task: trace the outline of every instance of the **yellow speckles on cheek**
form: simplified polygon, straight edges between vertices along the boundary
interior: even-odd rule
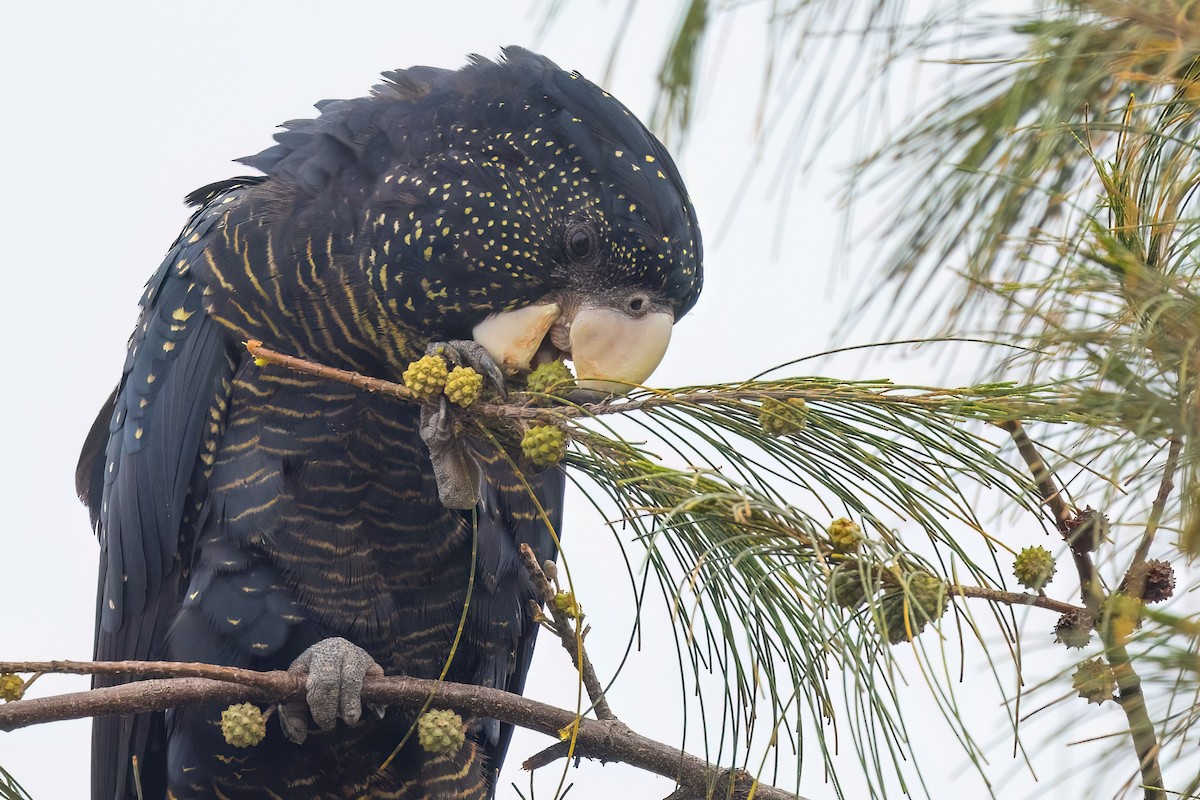
[[[421,286],[426,295],[427,299],[431,300],[444,299],[448,297],[448,293],[447,288],[443,286],[435,291],[434,286],[439,285],[429,281],[428,279],[421,279]],[[408,302],[411,303],[411,297]]]
[[[430,246],[424,249],[423,254],[425,261],[432,261],[433,248]]]

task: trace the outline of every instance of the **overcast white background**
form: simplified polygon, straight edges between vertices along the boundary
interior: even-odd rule
[[[76,456],[87,429],[118,377],[140,290],[187,216],[181,197],[202,184],[248,171],[230,160],[266,147],[277,123],[311,114],[313,101],[364,94],[383,70],[417,64],[457,67],[471,51],[492,56],[506,43],[535,47],[565,67],[601,81],[623,3],[570,2],[541,39],[536,34],[543,7],[520,2],[210,2],[9,3],[0,15],[0,181],[0,339],[4,373],[0,403],[0,659],[86,659],[91,657],[97,545],[72,487]],[[851,153],[834,141],[808,182],[792,195],[782,232],[767,182],[741,183],[756,146],[752,127],[764,54],[761,19],[752,12],[725,33],[724,58],[711,74],[694,136],[677,156],[701,219],[707,246],[705,293],[695,311],[680,324],[656,384],[675,385],[743,378],[765,367],[824,349],[858,277],[831,278],[838,224],[834,177]],[[579,592],[595,629],[589,643],[602,672],[612,671],[632,618],[611,534],[577,502],[565,528]],[[86,796],[89,723],[74,721],[0,735],[0,761],[39,800]],[[651,643],[635,656],[611,696],[614,709],[637,730],[670,742],[678,735],[678,696],[674,658],[663,642]],[[654,78],[677,11],[675,2],[643,3],[637,12],[607,88],[645,119],[654,101]],[[931,795],[983,796],[985,790],[952,742],[920,722],[927,700],[915,674],[912,729],[939,742],[925,768]],[[622,766],[584,766],[571,798],[664,797],[671,784]],[[1009,776],[1010,747],[990,677],[968,671],[963,697],[973,699],[984,732],[996,731],[994,776]],[[552,703],[574,704],[574,679],[564,654],[543,639],[529,693]],[[946,377],[945,365],[924,368],[905,362],[871,367],[909,381],[936,382]],[[1073,751],[1059,745],[1033,756],[1044,778],[1069,767]],[[505,776],[526,783],[514,766],[548,741],[530,734],[515,740]],[[801,788],[812,798],[832,797],[813,748]],[[85,679],[49,677],[38,680],[34,696],[84,688]],[[1002,797],[1023,797],[1037,792],[1023,776],[999,786]],[[558,775],[550,769],[538,784],[538,797],[551,797]],[[850,377],[860,362],[828,367]],[[866,340],[877,329],[869,324],[850,340]],[[1082,780],[1058,788],[1074,797]]]

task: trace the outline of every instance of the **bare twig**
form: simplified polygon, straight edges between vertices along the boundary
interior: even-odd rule
[[[147,661],[120,661],[98,662],[63,660],[48,661],[0,661],[0,673],[17,673],[95,675],[122,675],[147,677],[202,678],[251,687],[257,687],[274,691],[280,686],[275,679],[268,677],[271,673],[235,667],[193,662]]]
[[[603,720],[617,720],[604,695],[604,689],[587,654],[577,627],[581,623],[581,619],[572,619],[570,615],[555,604],[555,593],[529,545],[523,543],[520,547],[521,559],[534,584],[535,591],[540,595],[542,604],[549,609],[551,615],[548,620],[551,628],[557,635],[572,659],[581,677],[597,718]]]
[[[1010,605],[1024,605],[1042,608],[1063,614],[1080,610],[1078,606],[1040,595],[1002,591],[983,587],[972,586],[950,585],[948,589],[948,594],[969,598],[979,598]]]
[[[411,391],[401,384],[363,375],[359,373],[335,368],[266,348],[260,340],[250,340],[244,343],[247,351],[262,364],[269,363],[279,365],[299,373],[347,384],[364,391],[382,393],[404,400],[417,401]]]
[[[717,796],[739,798],[753,796],[762,800],[798,800],[795,794],[758,783],[744,771],[721,769],[674,747],[640,736],[618,720],[579,719],[575,713],[497,689],[414,678],[392,677],[365,679],[362,694],[364,701],[399,707],[420,708],[432,694],[440,704],[465,714],[504,721],[558,738],[563,729],[576,725],[575,756],[619,762],[675,780],[687,797]],[[221,678],[193,677],[142,680],[116,686],[44,698],[28,699],[0,705],[0,730],[9,731],[36,724],[102,715],[153,712],[188,704],[241,702],[280,703],[304,697],[304,678],[283,671],[259,672],[217,666],[214,673]],[[207,665],[154,662],[0,662],[0,671],[24,671],[140,675],[209,673]]]
[[[1182,439],[1174,436],[1171,440],[1158,492],[1152,505],[1143,536],[1134,555],[1130,571],[1137,572],[1133,568],[1145,563],[1165,511],[1166,504],[1174,488],[1174,479],[1183,445]],[[1135,587],[1131,592],[1132,596],[1140,597],[1144,586],[1144,578],[1141,586]]]
[[[1064,539],[1070,543],[1073,532],[1071,525],[1073,515],[1064,500],[1055,480],[1053,472],[1043,459],[1019,421],[1002,423],[1001,428],[1009,432],[1020,454],[1027,465],[1042,498],[1051,511],[1057,529]],[[1080,580],[1083,603],[1094,620],[1099,618],[1104,596],[1096,570],[1089,553],[1080,550],[1073,546],[1070,550]]]

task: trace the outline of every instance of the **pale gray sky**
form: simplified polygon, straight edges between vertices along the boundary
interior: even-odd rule
[[[9,4],[0,31],[3,95],[0,292],[0,341],[7,373],[0,396],[0,418],[7,420],[0,469],[4,554],[0,561],[0,658],[87,659],[91,657],[97,547],[71,485],[78,449],[100,404],[119,376],[139,292],[187,216],[181,197],[196,186],[248,171],[230,160],[263,149],[280,121],[310,115],[317,99],[362,95],[383,70],[417,64],[457,67],[471,51],[494,57],[503,44],[524,44],[601,82],[623,3],[571,2],[543,39],[536,38],[540,9],[523,2],[326,2],[210,0],[204,3],[76,2]],[[667,386],[736,379],[825,347],[854,280],[829,281],[838,224],[834,176],[850,155],[845,143],[832,142],[809,182],[792,196],[787,225],[780,233],[766,180],[753,183],[743,197],[741,179],[755,147],[752,129],[764,49],[756,11],[730,32],[690,146],[676,153],[706,234],[706,287],[698,307],[678,328],[666,362],[652,381]],[[622,647],[633,613],[603,567],[610,563],[624,586],[610,534],[583,503],[576,503],[566,526],[567,551],[578,565],[579,592],[595,629],[588,642],[603,671],[615,666],[614,648]],[[89,723],[75,721],[0,735],[0,761],[40,800],[83,797],[87,787]],[[637,730],[670,742],[677,735],[679,702],[673,657],[662,642],[650,642],[635,656],[612,696],[613,707]],[[676,4],[643,2],[607,88],[645,119],[654,99],[653,77],[676,14]],[[572,773],[574,799],[663,797],[670,784],[615,764]],[[574,703],[574,679],[565,656],[543,639],[529,694],[564,706]],[[930,793],[982,791],[950,740],[927,762]],[[967,687],[983,714],[995,714],[999,700],[988,677],[968,674],[981,688]],[[832,797],[813,749],[802,789],[813,798]],[[530,734],[515,741],[505,777],[525,782],[512,767],[547,741]],[[35,686],[34,695],[81,689],[81,678],[45,677]],[[1049,773],[1069,764],[1070,753],[1056,746],[1052,758],[1035,754]],[[907,379],[934,382],[945,376],[942,367],[923,375],[904,363]],[[538,796],[551,796],[558,776],[550,769],[540,778]],[[1000,793],[1008,798],[1027,795],[1022,778]],[[1011,748],[998,733],[998,775]],[[919,720],[924,688],[915,684],[914,718]]]

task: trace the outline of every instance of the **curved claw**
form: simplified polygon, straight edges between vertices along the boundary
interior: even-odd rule
[[[333,728],[339,718],[348,725],[354,725],[360,720],[362,713],[361,696],[363,681],[366,676],[380,677],[384,675],[382,667],[364,650],[345,639],[336,637],[325,639],[306,649],[289,667],[288,673],[305,675],[306,701],[282,704],[279,709],[280,722],[286,737],[297,744],[303,743],[308,733],[308,714],[320,730],[329,730]],[[373,707],[377,714],[382,715],[382,709]]]
[[[482,474],[478,464],[465,442],[456,434],[453,423],[453,413],[443,396],[438,402],[421,404],[419,431],[428,448],[441,503],[450,509],[471,509],[480,501]],[[455,366],[468,366],[480,373],[487,384],[503,398],[507,399],[504,374],[490,353],[478,343],[469,339],[430,343],[425,354],[439,356]]]
[[[501,399],[508,399],[504,374],[494,358],[482,345],[472,340],[452,340],[444,342],[434,342],[428,345],[425,355],[440,355],[455,366],[468,366],[483,375],[487,384],[500,395]]]
[[[436,405],[423,403],[420,410],[419,432],[428,449],[440,500],[447,508],[464,510],[474,508],[480,499],[482,474],[479,464],[471,454],[464,440],[455,434],[452,413],[446,398],[442,397]]]

